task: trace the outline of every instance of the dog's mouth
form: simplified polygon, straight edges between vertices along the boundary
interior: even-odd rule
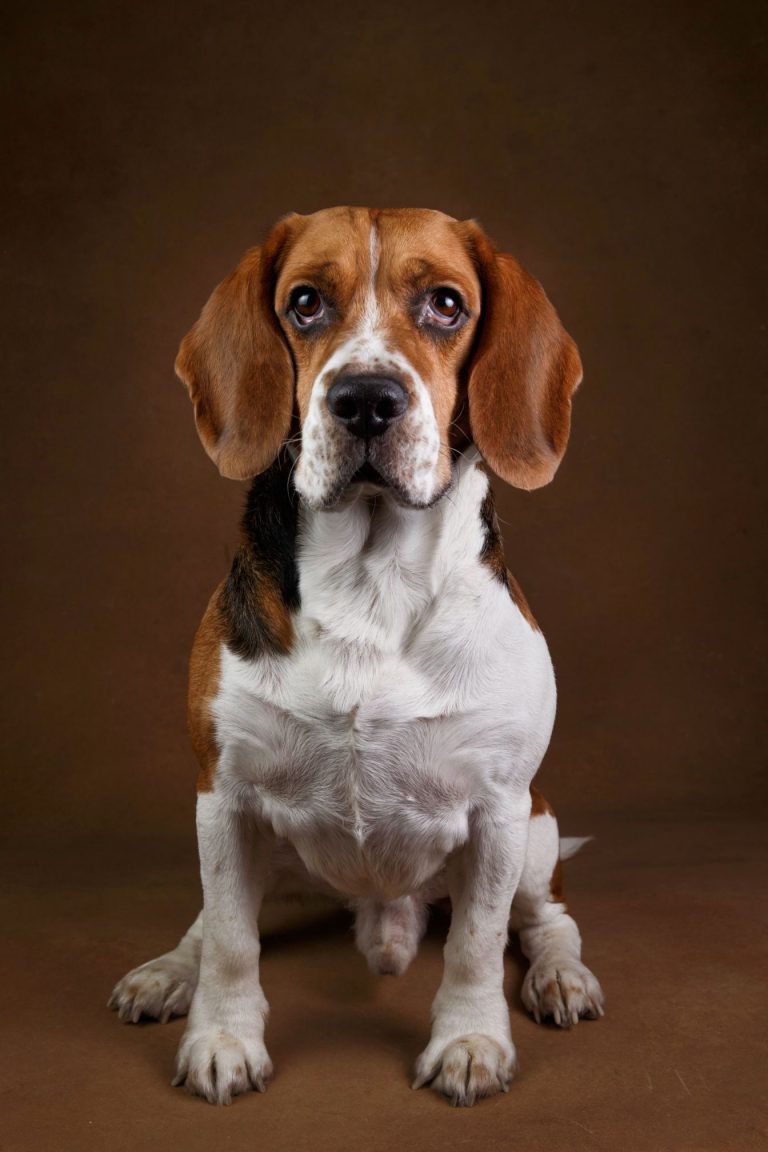
[[[426,499],[421,499],[413,494],[398,475],[397,460],[390,460],[391,453],[382,453],[379,443],[374,445],[375,463],[366,455],[366,446],[359,444],[352,445],[342,456],[339,471],[332,486],[328,485],[326,491],[316,495],[308,484],[309,492],[302,488],[303,477],[299,476],[299,489],[308,506],[318,509],[329,509],[340,503],[355,501],[359,498],[372,499],[385,496],[395,504],[407,508],[427,508],[437,502],[452,483],[452,476]]]
[[[349,485],[358,484],[372,484],[381,487],[386,488],[390,486],[388,482],[369,460],[366,460],[351,477],[349,481]]]

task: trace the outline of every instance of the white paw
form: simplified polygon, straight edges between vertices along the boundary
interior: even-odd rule
[[[599,983],[590,970],[579,961],[570,958],[541,960],[532,964],[525,978],[521,993],[523,1002],[538,1024],[550,1016],[558,1026],[566,1028],[576,1024],[583,1017],[596,1018],[604,1014],[604,997]]]
[[[454,1106],[471,1106],[480,1098],[507,1091],[515,1070],[516,1060],[514,1047],[508,1039],[502,1042],[487,1035],[471,1033],[442,1044],[432,1041],[416,1063],[416,1077],[412,1088],[419,1088],[428,1083],[436,1090],[446,1095]]]
[[[186,1015],[195,989],[197,974],[196,967],[167,955],[147,963],[131,971],[117,983],[108,1002],[108,1007],[117,1011],[122,1021],[137,1023],[142,1016],[157,1019],[164,1023],[173,1017]]]
[[[258,1037],[244,1038],[215,1027],[184,1034],[177,1057],[175,1077],[172,1082],[174,1086],[183,1085],[190,1093],[202,1096],[211,1103],[228,1106],[234,1096],[255,1090],[263,1093],[272,1074],[272,1064],[262,1040]]]

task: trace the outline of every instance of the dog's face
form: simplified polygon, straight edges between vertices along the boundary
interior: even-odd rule
[[[274,306],[296,365],[296,399],[301,428],[301,450],[294,478],[297,490],[314,507],[332,504],[356,477],[385,484],[407,504],[428,505],[446,489],[451,477],[449,442],[459,389],[460,370],[467,357],[480,309],[481,292],[477,273],[455,223],[435,212],[373,213],[359,209],[341,209],[298,220],[277,278]]]
[[[568,440],[571,396],[582,377],[578,353],[539,285],[512,258],[495,252],[479,226],[430,211],[339,208],[281,220],[260,249],[251,249],[234,273],[217,288],[196,324],[182,343],[176,370],[189,388],[202,441],[224,475],[245,479],[267,469],[287,440],[296,454],[295,487],[310,507],[327,508],[362,483],[390,490],[401,503],[421,508],[434,502],[450,486],[452,454],[473,440],[491,467],[511,483],[530,489],[551,480]]]

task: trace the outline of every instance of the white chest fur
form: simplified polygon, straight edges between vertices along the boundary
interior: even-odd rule
[[[326,512],[301,513],[298,550],[301,608],[295,620],[296,641],[289,656],[268,655],[249,662],[223,649],[220,690],[212,706],[221,753],[217,786],[232,787],[278,835],[291,841],[311,872],[350,895],[395,895],[415,889],[441,867],[447,854],[465,841],[472,807],[494,803],[501,791],[526,791],[546,748],[554,716],[554,681],[545,641],[523,618],[505,589],[479,559],[484,540],[479,511],[489,481],[471,460],[460,463],[454,489],[431,510],[404,509],[385,499],[359,499]]]

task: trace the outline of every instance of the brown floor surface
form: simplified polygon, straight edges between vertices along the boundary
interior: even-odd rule
[[[86,857],[72,849],[14,857],[3,870],[18,879],[6,889],[4,923],[11,928],[5,950],[2,1152],[100,1150],[267,1148],[280,1149],[517,1148],[523,1152],[604,1149],[740,1152],[766,1147],[766,839],[764,823],[726,822],[606,824],[582,855],[568,864],[568,892],[585,940],[585,958],[602,980],[609,1004],[606,1018],[565,1033],[529,1021],[518,999],[523,963],[514,945],[507,961],[508,990],[521,1070],[510,1092],[465,1111],[453,1109],[429,1090],[409,1091],[409,1069],[427,1035],[430,1000],[439,979],[442,925],[435,924],[410,972],[398,980],[371,977],[353,946],[344,918],[265,943],[262,979],[273,1009],[267,1037],[277,1074],[266,1095],[243,1098],[220,1110],[169,1086],[174,1054],[184,1024],[124,1026],[104,1006],[113,981],[128,968],[170,947],[198,908],[194,865],[188,845],[175,852],[152,845],[122,853],[114,844]]]

